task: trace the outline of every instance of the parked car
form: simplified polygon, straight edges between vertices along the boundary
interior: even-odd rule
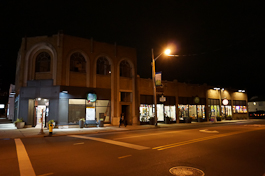
[[[262,118],[265,118],[265,111],[257,111],[255,112],[249,112],[249,117],[252,118],[260,118],[258,119]]]

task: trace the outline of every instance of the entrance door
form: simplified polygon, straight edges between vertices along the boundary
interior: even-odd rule
[[[36,124],[35,128],[41,128],[41,119],[43,116],[43,126],[45,125],[45,121],[46,121],[45,117],[46,107],[45,105],[40,105],[36,106]]]
[[[124,116],[126,120],[128,125],[132,125],[132,120],[130,110],[130,105],[122,105],[122,112],[120,113],[124,113]]]
[[[41,117],[43,117],[43,124],[44,128],[46,126],[46,122],[48,122],[49,110],[49,100],[47,99],[41,99],[39,98],[36,100],[35,101],[34,116],[33,123],[35,126],[35,128],[41,128]]]

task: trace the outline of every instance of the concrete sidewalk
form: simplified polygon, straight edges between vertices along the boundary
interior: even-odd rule
[[[77,126],[73,126],[76,128],[63,128],[61,129],[57,128],[53,129],[53,136],[73,135],[74,134],[91,134],[107,132],[116,132],[134,130],[154,129],[157,128],[174,128],[182,126],[188,126],[192,127],[193,125],[214,124],[211,122],[202,122],[196,123],[183,123],[167,124],[159,123],[157,127],[153,125],[129,125],[125,127],[123,126],[119,127],[106,124],[105,125],[104,127],[98,127],[80,128]],[[16,129],[16,128],[13,123],[5,118],[0,118],[0,141],[2,138],[2,140],[10,138],[16,138],[37,137],[43,137],[48,136],[49,132],[49,130],[45,128],[44,127],[43,132],[46,134],[39,134],[40,132],[40,128],[31,127],[31,128]],[[249,120],[229,120],[219,121],[215,123],[236,123],[253,121],[253,119]]]

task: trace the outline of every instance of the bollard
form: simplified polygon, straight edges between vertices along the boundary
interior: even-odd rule
[[[49,136],[52,136],[53,130],[53,124],[49,124]]]

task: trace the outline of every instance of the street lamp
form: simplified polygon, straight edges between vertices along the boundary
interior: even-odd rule
[[[151,50],[152,52],[152,64],[151,62],[152,67],[152,71],[153,87],[154,97],[155,113],[155,126],[157,126],[157,104],[156,91],[155,76],[155,62],[162,54],[166,54],[168,56],[173,56],[177,57],[180,55],[169,55],[171,51],[169,50],[171,49],[166,49],[164,52],[160,54],[155,58],[154,57],[153,49]]]

